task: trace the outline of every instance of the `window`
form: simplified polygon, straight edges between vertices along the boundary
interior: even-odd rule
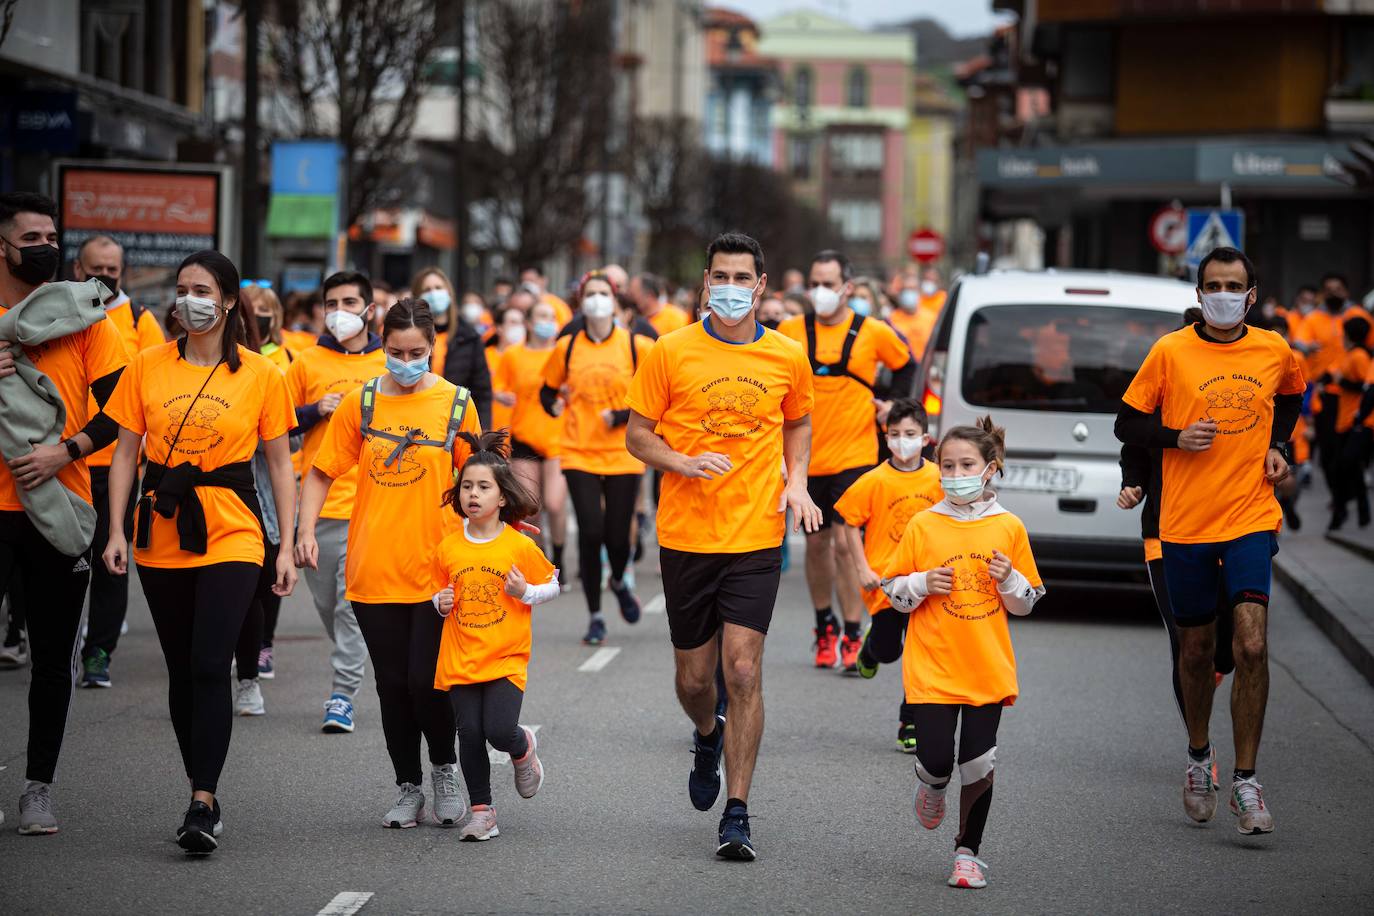
[[[793,104],[799,109],[808,109],[811,104],[813,88],[813,76],[810,66],[800,66],[795,69],[793,77]]]
[[[855,242],[878,241],[882,235],[882,201],[869,200],[837,199],[832,201],[829,207],[829,220],[838,226],[841,235],[846,241]]]
[[[829,139],[830,164],[832,171],[843,172],[881,172],[884,159],[884,145],[882,133],[858,133],[832,134]]]
[[[1180,326],[1177,313],[1118,307],[1049,305],[997,305],[978,310],[969,319],[963,374],[963,398],[971,406],[1057,412],[1115,413],[1125,391],[1155,340]]]
[[[1076,29],[1065,32],[1062,61],[1062,90],[1065,98],[1081,100],[1107,100],[1111,98],[1113,86],[1113,35],[1108,29]]]
[[[789,145],[789,166],[792,177],[796,179],[807,180],[812,177],[813,137],[797,135],[790,138]]]
[[[868,108],[868,72],[863,66],[856,66],[849,72],[846,85],[846,97],[848,106],[852,108]]]

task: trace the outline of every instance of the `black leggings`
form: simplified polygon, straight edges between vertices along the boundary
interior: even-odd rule
[[[430,601],[412,604],[371,604],[353,601],[353,609],[372,661],[386,743],[394,767],[396,784],[422,785],[420,739],[423,734],[433,766],[456,763],[454,715],[446,694],[433,686],[443,621]]]
[[[193,568],[165,569],[139,566],[139,576],[163,652],[169,675],[168,699],[171,716],[186,773],[191,778],[193,791],[214,792],[229,749],[233,714],[229,666],[262,567],[244,562],[228,562]]]
[[[601,576],[600,549],[605,546],[610,564],[611,581],[619,583],[622,579],[630,554],[630,533],[636,507],[640,474],[596,475],[581,471],[564,469],[564,473],[576,516],[578,529],[579,573],[589,612],[594,615],[600,612],[601,592]]]
[[[114,654],[127,613],[128,591],[128,577],[112,575],[100,559],[109,535],[108,467],[91,467],[90,471],[93,499],[97,514],[93,543],[93,554],[87,634],[82,656],[89,657],[98,649],[110,654]],[[134,511],[137,497],[136,480],[131,486],[124,522],[125,537],[132,539]]]
[[[890,608],[883,608],[871,614],[871,626],[861,651],[868,655],[870,660],[882,664],[893,664],[901,659],[909,620],[909,616]],[[905,724],[911,724],[914,706],[905,702],[904,693],[899,712],[899,721]]]
[[[997,733],[1002,712],[1001,705],[976,706],[935,704],[916,704],[913,710],[917,744],[916,772],[921,781],[935,788],[942,788],[947,785],[953,772],[956,728],[962,715],[962,724],[958,729],[958,758],[961,780],[959,829],[955,839],[956,848],[966,848],[976,855],[979,850],[992,798]]]
[[[523,757],[529,751],[528,740],[518,721],[524,692],[507,678],[494,681],[451,687],[449,694],[457,724],[459,760],[472,805],[490,805],[492,801],[489,761],[487,743],[497,750],[506,752],[514,759]]]
[[[1180,675],[1180,652],[1178,628],[1171,606],[1162,559],[1148,561],[1147,567],[1158,611],[1166,629],[1170,645],[1172,669],[1171,680],[1180,716],[1186,724]],[[1232,639],[1233,627],[1233,611],[1224,591],[1225,587],[1223,581],[1218,596],[1216,626],[1215,671],[1226,675],[1234,670]]]
[[[276,575],[276,563],[280,546],[265,540],[265,556],[260,578],[242,627],[236,648],[237,677],[242,680],[258,678],[258,661],[260,650],[266,645],[270,645],[265,630],[266,610],[269,603],[277,610],[280,606],[280,598],[271,591]],[[275,611],[272,616],[275,630]]]
[[[11,612],[27,611],[26,629],[30,656],[31,674],[28,697],[29,719],[26,778],[37,782],[52,783],[60,752],[79,663],[78,639],[89,575],[90,550],[79,557],[66,556],[53,547],[34,526],[24,511],[0,511],[0,590],[10,591]],[[16,592],[9,589],[15,570],[22,570],[19,608],[14,607]]]

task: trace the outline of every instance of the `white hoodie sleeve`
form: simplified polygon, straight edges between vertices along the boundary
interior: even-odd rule
[[[556,572],[554,576],[547,584],[539,585],[527,584],[525,592],[521,599],[522,602],[532,607],[552,600],[561,594],[561,589]]]
[[[891,602],[893,608],[902,613],[910,613],[928,597],[927,574],[923,572],[914,572],[906,575],[897,576],[881,580],[880,587]]]
[[[1013,568],[1006,580],[997,586],[999,593],[1008,612],[1020,616],[1028,615],[1037,601],[1045,594],[1046,588],[1033,586],[1023,574]]]

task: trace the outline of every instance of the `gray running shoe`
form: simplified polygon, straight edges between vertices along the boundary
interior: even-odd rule
[[[412,828],[416,826],[424,811],[425,797],[419,788],[413,784],[405,783],[400,786],[400,794],[395,804],[383,819],[383,826],[389,828]]]
[[[1262,787],[1254,777],[1233,780],[1230,804],[1231,811],[1238,817],[1237,829],[1241,834],[1250,835],[1266,834],[1274,832],[1274,821],[1263,798]]]
[[[1217,805],[1216,764],[1214,749],[1209,748],[1208,757],[1202,761],[1195,761],[1188,755],[1183,794],[1183,800],[1186,813],[1194,822],[1205,823],[1213,818]]]
[[[19,804],[20,811],[18,833],[24,835],[50,835],[59,831],[49,784],[39,783],[28,789],[21,796]]]
[[[537,755],[537,743],[535,733],[527,727],[521,726],[527,737],[528,749],[524,758],[519,761],[512,759],[515,786],[519,795],[523,798],[532,798],[542,786],[544,779],[544,769]]]
[[[431,780],[434,797],[433,816],[437,825],[443,827],[456,827],[461,825],[466,817],[468,809],[463,789],[459,781],[457,763],[432,767]]]
[[[499,836],[494,808],[490,806],[485,806],[472,809],[470,817],[461,829],[460,836],[460,841],[485,841]]]
[[[236,716],[260,716],[265,715],[265,704],[258,679],[244,679],[238,681],[235,692],[234,711]]]

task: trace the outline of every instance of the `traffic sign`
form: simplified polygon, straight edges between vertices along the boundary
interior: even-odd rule
[[[945,240],[941,234],[929,228],[922,228],[912,232],[908,241],[908,251],[913,260],[923,263],[938,261],[945,254]]]
[[[1188,245],[1188,224],[1187,211],[1178,206],[1167,206],[1156,212],[1149,225],[1149,239],[1154,248],[1162,254],[1177,255],[1184,253]]]
[[[1242,211],[1234,209],[1192,208],[1187,211],[1188,221],[1186,260],[1195,270],[1206,255],[1218,247],[1244,248],[1244,215]]]

